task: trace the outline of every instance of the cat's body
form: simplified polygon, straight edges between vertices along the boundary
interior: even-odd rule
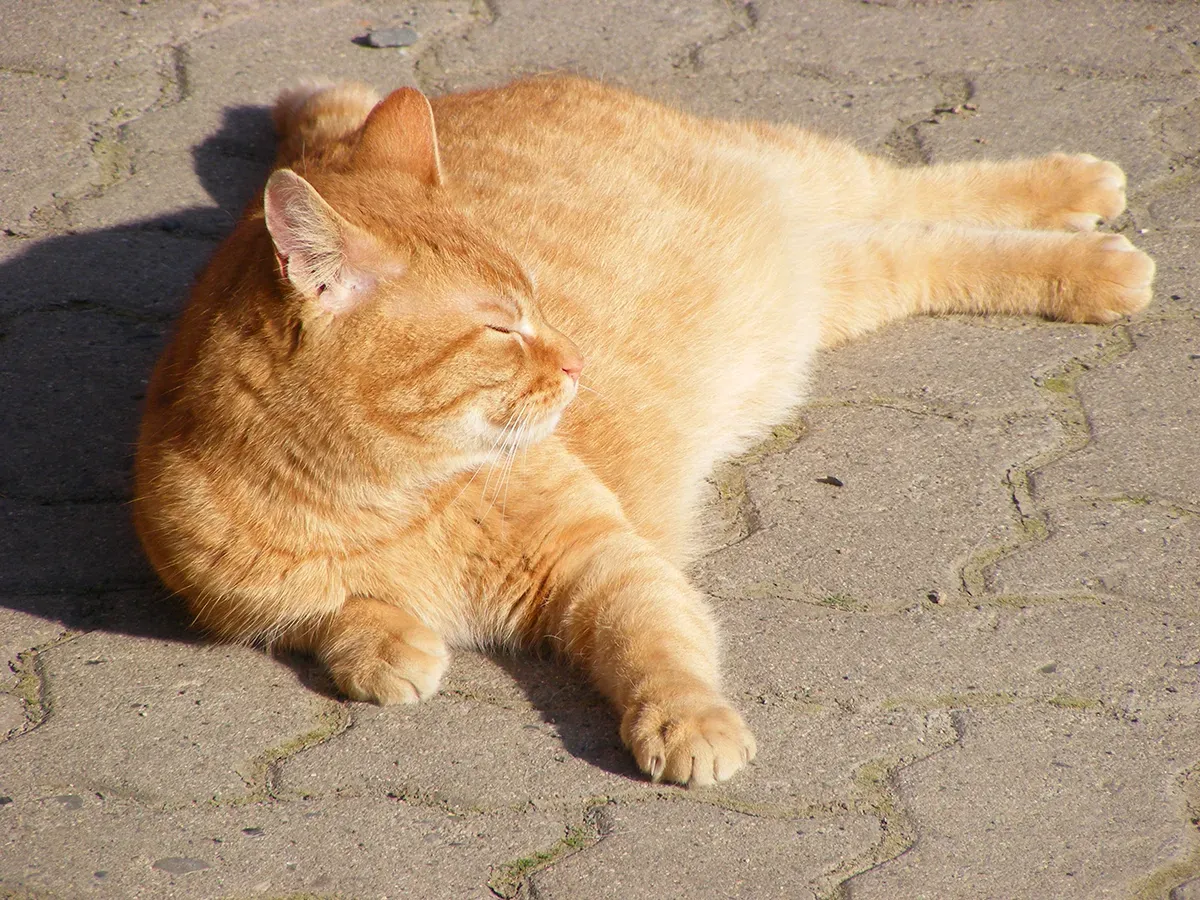
[[[1154,265],[1120,237],[1089,232],[1124,207],[1124,179],[1117,167],[1085,156],[904,170],[795,129],[700,120],[589,81],[549,78],[434,101],[435,138],[424,98],[404,90],[380,104],[361,86],[297,90],[279,101],[280,167],[268,184],[265,205],[253,205],[204,274],[151,384],[138,454],[136,520],[148,553],[167,583],[186,597],[200,625],[224,638],[273,642],[317,654],[349,696],[388,703],[432,693],[446,664],[445,645],[548,644],[587,672],[622,714],[622,737],[652,777],[700,784],[728,777],[754,755],[754,740],[719,692],[715,634],[702,600],[676,567],[687,558],[700,484],[716,461],[746,446],[799,403],[813,351],[920,311],[1027,312],[1080,321],[1107,321],[1146,304]],[[583,351],[584,392],[575,394]]]

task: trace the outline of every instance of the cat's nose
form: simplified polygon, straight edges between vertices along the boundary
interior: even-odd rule
[[[568,351],[564,356],[561,365],[562,371],[577,383],[583,366],[583,356],[576,351]]]

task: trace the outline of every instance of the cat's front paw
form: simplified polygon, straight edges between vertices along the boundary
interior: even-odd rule
[[[727,780],[754,758],[756,751],[755,739],[737,712],[716,694],[700,697],[644,699],[631,706],[624,715],[621,728],[622,739],[633,754],[640,768],[655,781],[665,781],[694,786],[704,786]]]
[[[397,703],[415,703],[435,693],[449,662],[449,652],[439,636],[424,626],[407,622],[403,628],[365,628],[345,631],[327,645],[322,655],[337,686],[350,699],[386,705]]]
[[[1120,166],[1088,154],[1074,155],[1058,153],[1037,160],[1039,191],[1046,199],[1037,227],[1074,231],[1094,231],[1101,220],[1110,220],[1121,214],[1126,206],[1126,177]]]

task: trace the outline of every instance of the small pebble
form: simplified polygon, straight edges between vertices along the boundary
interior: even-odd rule
[[[366,46],[377,48],[409,47],[418,40],[418,34],[413,28],[405,26],[397,28],[376,29],[368,32],[364,42]]]

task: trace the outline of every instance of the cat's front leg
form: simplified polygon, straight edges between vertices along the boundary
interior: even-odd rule
[[[370,598],[350,598],[333,616],[316,623],[299,627],[275,644],[284,648],[313,653],[326,667],[339,689],[350,699],[381,704],[414,703],[435,693],[449,662],[449,654],[442,638],[410,614],[391,604]]]
[[[600,690],[611,699],[621,717],[621,736],[641,769],[653,779],[691,785],[707,785],[730,778],[756,755],[755,737],[719,690],[717,635],[704,601],[682,574],[630,530],[617,528],[564,548],[552,573],[550,593],[540,610],[537,630],[572,662],[586,671]]]

